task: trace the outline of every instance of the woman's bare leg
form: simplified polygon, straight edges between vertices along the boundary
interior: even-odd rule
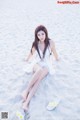
[[[48,73],[48,72],[47,68],[43,68],[43,69],[38,79],[35,83],[28,96],[26,100],[23,104],[23,109],[27,111],[28,110],[28,106],[31,99],[35,93],[38,87],[40,82]]]
[[[23,97],[24,101],[25,101],[28,96],[28,95],[34,84],[38,79],[40,74],[42,71],[41,70],[42,68],[36,64],[34,70],[35,74],[34,72],[32,79],[28,85],[28,86],[23,92],[21,96]]]

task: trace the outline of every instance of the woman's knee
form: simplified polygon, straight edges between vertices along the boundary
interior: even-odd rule
[[[33,72],[35,73],[37,71],[41,71],[42,67],[37,64],[35,64],[33,68]]]
[[[40,74],[38,75],[44,74],[48,74],[49,70],[48,72],[48,68],[44,67],[40,68],[42,69],[39,69]]]
[[[39,79],[37,80],[42,79],[49,73],[49,72],[47,68],[45,67],[43,68],[42,68],[40,72]]]
[[[49,71],[47,67],[44,67],[43,70],[45,73],[48,73]]]

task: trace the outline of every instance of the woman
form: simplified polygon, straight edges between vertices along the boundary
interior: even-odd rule
[[[27,63],[34,55],[36,56],[35,61],[32,67],[32,69],[34,73],[32,79],[25,90],[23,91],[22,95],[23,99],[24,99],[22,108],[26,111],[28,110],[29,104],[30,101],[32,97],[35,93],[41,80],[49,73],[50,73],[52,68],[51,68],[52,66],[50,62],[50,56],[54,55],[55,59],[58,60],[58,56],[56,51],[54,42],[53,41],[49,39],[47,29],[42,25],[38,26],[35,30],[35,39],[32,45],[32,47],[29,55],[27,59]]]

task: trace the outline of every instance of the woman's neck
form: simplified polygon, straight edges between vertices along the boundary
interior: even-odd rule
[[[43,40],[43,42],[39,41],[39,44],[44,45],[45,44]]]
[[[44,42],[40,42],[39,40],[39,47],[41,51],[44,51],[45,47],[45,43]]]

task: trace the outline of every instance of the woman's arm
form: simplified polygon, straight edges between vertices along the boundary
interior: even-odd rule
[[[59,60],[57,52],[55,47],[55,43],[51,40],[50,44],[51,48],[51,52],[52,51],[54,55],[56,60],[58,61]]]
[[[32,53],[31,50],[26,60],[28,62],[33,55],[35,51],[35,50],[34,46],[32,49]]]

